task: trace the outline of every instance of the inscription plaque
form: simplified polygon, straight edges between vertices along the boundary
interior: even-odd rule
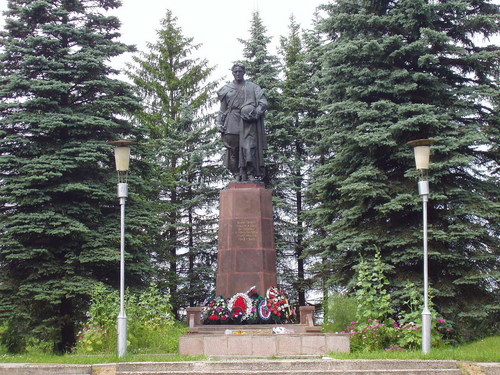
[[[238,242],[243,242],[245,243],[250,242],[254,243],[257,239],[257,235],[258,231],[257,222],[254,220],[236,220],[234,224],[235,224],[236,228],[235,232],[236,238]]]

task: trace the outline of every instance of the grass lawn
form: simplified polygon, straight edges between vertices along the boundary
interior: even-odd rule
[[[500,362],[500,335],[487,338],[471,343],[454,347],[435,348],[431,349],[431,353],[426,356],[419,351],[377,352],[337,353],[331,355],[332,358],[345,359],[422,359],[453,360],[477,362]],[[115,354],[111,355],[78,355],[70,354],[58,356],[57,355],[39,354],[10,355],[5,354],[0,356],[0,363],[50,363],[73,364],[90,364],[105,363],[128,362],[156,362],[179,361],[203,360],[207,358],[203,356],[194,357],[171,354],[130,354],[123,358],[118,358]]]
[[[118,358],[116,354],[110,355],[103,354],[101,355],[78,355],[72,354],[60,355],[38,354],[31,354],[7,355],[0,355],[0,363],[54,363],[71,364],[88,365],[98,363],[136,362],[164,362],[187,361],[199,361],[207,358],[203,356],[191,357],[193,356],[183,356],[175,354],[132,354],[128,355],[123,358]]]
[[[132,354],[128,355],[123,358],[118,358],[116,354],[110,355],[103,354],[101,355],[76,355],[72,354],[60,355],[38,354],[25,354],[21,355],[0,355],[0,363],[46,363],[69,364],[93,364],[106,363],[129,362],[159,362],[182,361],[188,361],[203,360],[207,358],[203,356],[194,357],[190,356],[183,356],[172,354]]]
[[[419,351],[394,351],[388,352],[384,351],[372,352],[342,353],[335,353],[330,356],[338,359],[423,359],[446,360],[453,360],[479,362],[500,362],[500,336],[493,336],[471,343],[458,346],[453,346],[438,348],[432,348],[430,353],[426,355]]]

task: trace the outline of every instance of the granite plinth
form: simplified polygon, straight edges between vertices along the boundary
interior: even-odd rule
[[[274,239],[272,192],[259,183],[233,183],[220,193],[219,241],[218,250],[218,264],[216,284],[216,294],[225,298],[231,298],[234,294],[246,291],[254,285],[258,294],[265,295],[268,288],[277,284],[276,269],[276,255]]]
[[[187,307],[187,315],[190,329],[190,333],[180,338],[179,351],[181,355],[233,356],[254,357],[287,356],[322,355],[332,352],[350,352],[350,340],[348,334],[340,334],[322,333],[320,326],[314,326],[314,306],[301,306],[300,311],[300,324],[269,324],[215,325],[203,325],[201,319],[202,307]],[[274,328],[282,328],[283,334],[276,334]]]
[[[179,354],[184,355],[233,356],[256,357],[287,356],[316,355],[322,355],[334,352],[349,352],[350,348],[349,336],[345,334],[315,333],[305,334],[259,334],[243,331],[238,334],[208,334],[184,335],[180,337]]]

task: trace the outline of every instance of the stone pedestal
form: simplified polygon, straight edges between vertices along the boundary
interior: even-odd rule
[[[202,307],[187,307],[187,319],[189,323],[189,333],[180,337],[179,350],[180,355],[199,355],[228,357],[236,357],[241,356],[250,357],[293,356],[316,355],[323,355],[333,352],[349,352],[350,348],[349,334],[342,334],[322,333],[322,328],[314,325],[314,307],[304,306],[300,308],[301,323],[297,324],[263,324],[223,325],[203,325],[201,319]],[[281,328],[286,333],[276,334],[274,328]]]
[[[228,188],[220,192],[220,199],[219,237],[218,256],[218,266],[216,284],[216,294],[225,298],[231,298],[234,294],[245,292],[254,285],[259,295],[264,295],[269,287],[277,285],[276,270],[276,256],[274,238],[272,192],[266,189],[262,183],[248,183],[231,183]]]
[[[270,357],[277,356],[281,357],[300,356],[323,356],[333,352],[348,353],[350,349],[349,334],[320,333],[308,334],[276,334],[260,332],[254,333],[247,331],[237,331],[237,333],[217,333],[201,335],[184,335],[180,337],[179,351],[181,355],[197,356],[201,355],[219,357]],[[302,372],[289,371],[290,373],[311,374],[316,372],[306,371]],[[224,374],[246,373],[238,371],[231,371]],[[277,371],[274,374],[285,374],[289,372]],[[317,372],[324,374],[334,374],[329,372]],[[267,373],[254,371],[248,373]],[[344,371],[334,373],[345,373]],[[372,374],[376,372],[366,372]]]

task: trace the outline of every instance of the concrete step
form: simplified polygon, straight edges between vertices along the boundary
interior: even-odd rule
[[[175,371],[165,372],[145,372],[143,371],[130,373],[126,372],[122,373],[122,372],[115,374],[126,375],[202,375],[269,375],[334,375],[338,374],[359,375],[380,375],[384,374],[391,375],[460,375],[463,373],[458,369],[425,370],[418,370],[406,369],[404,370],[340,370],[318,371],[290,371],[286,372],[280,371],[268,371],[264,372],[258,371],[233,371],[229,372],[225,371],[195,372],[179,372]]]
[[[0,363],[0,375],[168,375],[278,375],[333,375],[337,374],[358,375],[379,375],[383,374],[394,375],[461,375],[457,361],[413,360],[338,360],[326,358],[324,359],[294,359],[272,360],[261,359],[239,360],[216,360],[181,362],[153,362],[131,363],[117,363],[85,365],[45,364],[10,363]],[[476,367],[487,375],[500,375],[500,363],[460,363],[461,366],[467,365]]]
[[[16,363],[0,363],[0,375],[92,375],[92,365],[76,365],[54,364],[38,364]]]
[[[116,375],[160,375],[173,374],[177,375],[198,374],[252,375],[268,374],[309,375],[315,374],[319,375],[338,374],[367,374],[418,375],[460,375],[461,373],[455,361],[416,361],[410,360],[406,361],[394,360],[339,360],[326,359],[322,360],[255,360],[221,361],[176,362],[154,363],[137,363],[117,364]]]

